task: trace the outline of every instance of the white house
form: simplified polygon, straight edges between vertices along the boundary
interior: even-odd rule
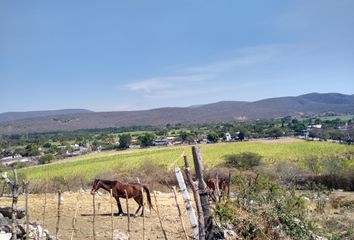
[[[227,141],[228,142],[232,140],[231,135],[228,131],[226,134],[225,132],[225,141]]]

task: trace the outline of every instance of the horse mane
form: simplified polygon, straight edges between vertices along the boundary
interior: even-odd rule
[[[96,179],[104,183],[105,184],[113,184],[118,182],[120,181],[114,180],[110,180],[100,179]]]

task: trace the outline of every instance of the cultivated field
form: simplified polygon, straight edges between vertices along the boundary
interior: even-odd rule
[[[175,146],[173,147],[163,147],[121,151],[114,151],[95,153],[68,159],[45,165],[41,165],[29,168],[19,169],[19,174],[25,174],[28,180],[34,183],[53,178],[54,176],[67,178],[78,177],[88,180],[93,179],[95,176],[113,173],[118,173],[139,168],[143,162],[149,161],[161,169],[168,170],[172,170],[177,166],[183,166],[183,157],[184,153],[192,159],[190,146]],[[300,141],[297,139],[286,138],[275,140],[263,140],[248,142],[240,142],[199,145],[202,155],[203,163],[206,168],[211,168],[224,163],[223,156],[227,154],[246,152],[254,152],[263,156],[263,161],[265,165],[270,165],[278,161],[292,161],[298,163],[300,167],[304,159],[310,156],[315,156],[321,159],[337,156],[344,158],[346,166],[354,166],[353,156],[354,154],[354,146],[321,142],[314,142]]]

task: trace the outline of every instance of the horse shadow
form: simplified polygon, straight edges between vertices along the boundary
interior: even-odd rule
[[[129,215],[126,213],[121,214],[115,213],[113,213],[113,216],[118,217],[124,217]],[[112,216],[112,214],[110,213],[102,213],[100,214],[95,214],[96,217],[97,216]],[[90,217],[95,216],[92,214],[87,214],[83,213],[82,215],[81,213],[81,216],[85,217],[92,216]],[[140,215],[136,215],[132,213],[130,213],[129,216],[132,217],[140,217]]]

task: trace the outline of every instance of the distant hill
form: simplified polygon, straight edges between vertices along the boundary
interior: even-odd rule
[[[10,112],[0,113],[0,122],[12,121],[22,119],[32,118],[48,116],[59,115],[71,114],[92,112],[91,111],[84,109],[64,109],[60,110],[54,110],[38,111],[18,112]]]
[[[316,93],[311,93],[294,97],[283,97],[266,99],[254,102],[236,101],[226,101],[209,104],[186,107],[173,107],[136,111],[98,112],[90,112],[86,110],[79,112],[44,116],[0,122],[0,133],[7,134],[12,133],[35,132],[60,131],[69,131],[81,129],[86,129],[116,127],[139,125],[160,125],[181,123],[185,124],[200,123],[225,122],[240,121],[256,119],[261,119],[278,118],[290,115],[293,116],[299,116],[313,114],[320,114],[331,112],[338,114],[354,114],[354,95],[347,95],[335,93],[328,93],[324,94]]]

